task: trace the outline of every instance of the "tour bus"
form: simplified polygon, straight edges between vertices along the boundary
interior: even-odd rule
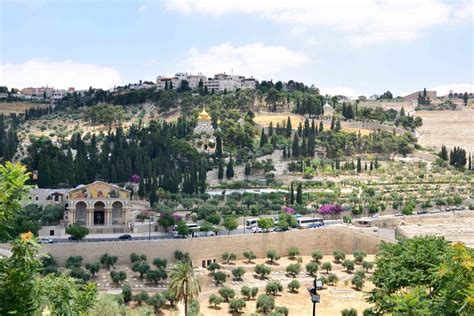
[[[194,223],[186,223],[186,227],[187,226],[189,230],[198,230],[199,228],[198,224]],[[173,227],[173,231],[176,231],[177,225],[174,225]]]
[[[315,228],[320,227],[324,225],[323,220],[322,218],[315,218],[303,217],[299,217],[301,218],[297,218],[299,228],[301,229],[308,228]]]
[[[250,229],[257,226],[258,218],[250,218],[252,219],[247,219],[246,222],[246,228],[249,229]]]

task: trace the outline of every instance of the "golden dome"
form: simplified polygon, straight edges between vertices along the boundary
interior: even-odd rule
[[[204,110],[206,109],[203,109],[201,113],[198,116],[198,120],[209,121],[211,120],[211,118],[209,114]]]

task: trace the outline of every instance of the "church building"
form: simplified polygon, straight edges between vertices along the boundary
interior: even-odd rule
[[[118,186],[100,181],[97,181],[87,185],[82,185],[69,191],[68,196],[67,221],[68,225],[77,224],[84,225],[89,228],[90,233],[120,233],[129,231],[130,211],[131,213],[130,196],[131,192]]]
[[[205,152],[210,153],[215,151],[215,145],[216,143],[214,133],[214,129],[212,125],[212,121],[210,115],[203,109],[201,113],[198,116],[197,120],[197,124],[193,132],[195,136],[195,140],[194,145],[201,151]]]

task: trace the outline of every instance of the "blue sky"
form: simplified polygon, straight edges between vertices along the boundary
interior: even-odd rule
[[[473,1],[413,0],[297,0],[280,2],[268,0],[239,0],[95,1],[73,0],[53,1],[40,0],[10,1],[1,0],[1,63],[0,84],[19,87],[47,85],[62,88],[68,87],[85,88],[90,86],[106,88],[140,80],[154,80],[158,74],[172,74],[176,72],[200,72],[210,76],[218,72],[241,74],[263,80],[296,80],[317,86],[325,93],[340,93],[351,95],[381,93],[388,89],[399,95],[423,88],[436,88],[442,93],[450,89],[474,91],[473,44]]]

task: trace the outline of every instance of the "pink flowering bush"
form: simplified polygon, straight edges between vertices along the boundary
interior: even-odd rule
[[[343,212],[343,210],[342,206],[335,204],[323,204],[319,209],[319,213],[323,215],[336,215],[342,212]]]
[[[288,214],[292,214],[291,215],[295,214],[295,210],[292,208],[285,206],[282,207],[282,211],[283,211]]]

